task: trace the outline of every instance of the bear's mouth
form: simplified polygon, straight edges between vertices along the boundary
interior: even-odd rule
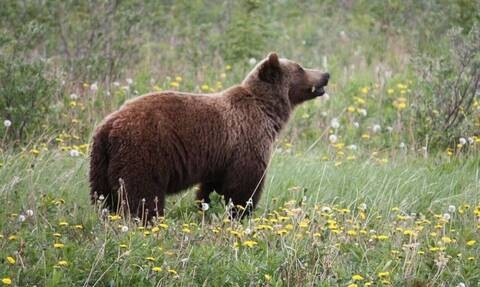
[[[321,96],[325,94],[325,91],[324,86],[312,86],[311,90],[312,94],[314,94],[316,96]]]

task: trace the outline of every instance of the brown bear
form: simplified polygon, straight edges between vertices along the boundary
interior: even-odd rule
[[[103,195],[105,204],[111,211],[118,211],[121,202],[133,214],[149,219],[153,216],[164,216],[165,195],[175,193],[200,183],[197,199],[209,204],[209,195],[213,190],[224,197],[226,203],[246,207],[249,212],[258,204],[274,140],[287,122],[294,107],[303,102],[323,95],[330,76],[318,70],[306,69],[292,61],[278,57],[277,53],[270,53],[267,58],[261,61],[247,76],[241,84],[215,94],[197,94],[169,91],[147,94],[128,101],[122,107],[105,118],[94,133],[90,169],[91,196],[93,201]]]

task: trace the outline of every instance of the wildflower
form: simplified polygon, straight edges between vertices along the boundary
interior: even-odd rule
[[[443,214],[443,219],[447,221],[449,221],[451,217],[452,216],[448,213],[444,213],[446,214]]]
[[[25,211],[27,212],[25,212],[28,217],[32,217],[34,213],[33,210],[29,209],[27,210]]]
[[[40,151],[36,149],[31,149],[30,152],[32,154],[35,156],[38,156],[40,153]]]
[[[62,222],[59,222],[59,226],[65,227],[69,225],[68,222],[64,221],[60,221]]]
[[[68,262],[65,260],[62,260],[58,261],[57,265],[61,267],[65,267],[68,266]]]
[[[175,276],[178,276],[178,274],[176,270],[172,269],[168,269],[167,272]]]
[[[7,119],[8,120],[4,120],[4,123],[3,123],[6,128],[9,128],[12,124],[12,122],[11,121]]]
[[[399,148],[402,149],[406,148],[406,146],[404,142],[402,142],[399,144]]]
[[[158,226],[164,229],[167,229],[168,228],[168,224],[162,223],[161,222]]]
[[[178,88],[179,87],[179,83],[177,82],[171,82],[170,85],[171,87]]]
[[[330,124],[333,129],[338,129],[340,126],[340,124],[337,118],[334,118],[332,119]]]
[[[113,82],[113,84],[115,87],[119,87],[120,85],[121,84],[117,81]]]
[[[350,105],[347,109],[348,112],[353,113],[355,111],[355,107],[351,106]]]
[[[78,157],[80,154],[78,150],[74,149],[73,149],[69,151],[69,155],[72,157]]]
[[[449,205],[448,210],[449,213],[455,213],[456,209],[457,208],[453,205]]]
[[[387,271],[383,272],[379,272],[378,275],[379,278],[386,278],[391,274]]]
[[[209,90],[209,86],[207,84],[203,84],[201,87],[201,90],[204,91],[204,92]]]
[[[152,268],[152,271],[157,272],[161,272],[162,270],[162,268],[158,266],[156,266]]]
[[[74,226],[75,229],[79,229],[79,230],[83,229],[83,226],[80,224],[78,224]]]
[[[387,90],[387,93],[390,95],[394,93],[394,89],[391,88]]]
[[[15,257],[14,259],[12,256],[7,256],[6,259],[8,263],[12,265],[16,263]]]
[[[353,126],[356,128],[360,128],[358,127],[360,126],[358,122],[353,122]]]
[[[242,245],[247,247],[252,248],[259,243],[256,242],[251,240],[248,240],[244,242],[243,243]]]
[[[252,66],[256,64],[257,60],[256,59],[252,57],[253,58],[250,58],[248,62],[250,66],[251,65]]]
[[[157,260],[154,258],[154,257],[150,256],[145,258],[148,262],[149,261],[153,262]]]
[[[361,90],[362,93],[364,94],[368,94],[369,90],[369,88],[367,87],[363,87]]]
[[[96,92],[98,89],[98,85],[96,81],[95,83],[91,84],[90,89],[91,91]]]
[[[124,233],[128,232],[129,229],[128,226],[125,225],[121,227],[121,231]]]
[[[453,242],[453,241],[450,237],[446,236],[445,236],[443,237],[442,238],[442,242],[446,244],[449,244]]]
[[[358,285],[354,283],[350,283],[352,284],[347,285],[347,287],[358,287]]]
[[[359,281],[364,280],[364,277],[358,274],[356,274],[352,276],[352,280],[355,281]]]
[[[367,209],[367,204],[365,203],[361,203],[358,208],[361,210],[363,210],[363,211]]]
[[[62,243],[54,243],[54,248],[59,249],[63,249],[64,248],[64,244]]]
[[[476,241],[474,240],[470,240],[466,242],[467,247],[468,246],[472,246],[475,245]]]
[[[132,85],[133,83],[133,79],[129,78],[127,78],[126,81],[128,85]]]
[[[14,235],[12,235],[8,237],[9,242],[10,241],[13,241],[17,239],[18,238]]]
[[[119,247],[125,249],[129,247],[125,244],[120,244]]]
[[[209,204],[207,203],[202,202],[201,205],[201,210],[203,211],[207,211],[209,208]]]
[[[270,282],[272,278],[272,276],[268,274],[264,274],[264,277],[267,282]]]
[[[12,280],[8,277],[5,277],[1,279],[1,282],[5,285],[10,285],[12,284]]]
[[[26,216],[22,214],[20,216],[19,214],[18,221],[20,222],[24,222],[26,220]]]
[[[331,143],[335,143],[337,140],[337,136],[333,134],[329,136],[329,140]]]
[[[381,126],[377,124],[375,124],[374,126],[373,124],[372,131],[375,133],[377,133],[381,131]]]
[[[393,127],[389,126],[385,129],[390,133],[393,131]]]
[[[465,145],[467,141],[466,140],[466,139],[462,137],[460,138],[459,139],[459,144],[463,146],[464,145]]]
[[[359,111],[358,112],[363,116],[367,116],[367,110],[362,108],[357,110]]]

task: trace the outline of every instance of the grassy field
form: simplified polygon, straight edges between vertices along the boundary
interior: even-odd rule
[[[480,1],[462,0],[329,0],[275,1],[241,0],[150,1],[128,0],[95,1],[5,0],[0,2],[0,286],[411,286],[472,287],[480,284]],[[88,171],[92,130],[104,117],[130,99],[151,91],[218,92],[242,81],[249,71],[271,51],[305,66],[331,73],[326,96],[300,105],[277,140],[260,204],[252,217],[239,222],[230,222],[222,199],[215,195],[208,211],[198,211],[192,190],[167,198],[166,216],[145,228],[130,218],[104,212],[101,201],[92,205],[89,198]]]
[[[29,153],[3,155],[4,166],[0,170],[0,198],[3,206],[0,210],[0,256],[3,262],[0,267],[3,282],[21,286],[259,286],[424,286],[456,286],[461,283],[473,286],[479,283],[480,225],[480,163],[478,157],[453,160],[447,158],[421,159],[401,153],[391,157],[387,163],[367,157],[342,163],[322,160],[315,150],[300,155],[278,149],[274,156],[261,202],[253,217],[242,222],[230,222],[220,197],[215,197],[209,210],[205,212],[198,211],[193,201],[192,191],[168,199],[166,217],[152,226],[144,228],[119,216],[102,214],[100,205],[94,206],[89,203],[87,176],[88,159],[84,156],[72,157],[65,152],[51,151],[36,156]]]

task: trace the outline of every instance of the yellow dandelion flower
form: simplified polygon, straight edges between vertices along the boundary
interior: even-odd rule
[[[177,275],[178,275],[177,271],[173,269],[169,269],[167,270],[168,272],[169,273],[176,276]]]
[[[1,279],[2,284],[6,285],[10,285],[12,284],[12,280],[8,277],[5,277]]]
[[[158,226],[164,229],[168,229],[168,224],[162,223],[161,222]]]
[[[467,258],[467,260],[472,261],[476,260],[475,259],[475,257],[471,256]]]
[[[58,238],[62,236],[60,233],[53,233],[53,236]]]
[[[387,90],[387,93],[390,95],[394,93],[394,89],[391,88]]]
[[[288,230],[286,229],[281,229],[277,231],[276,234],[282,236],[287,234],[288,232]]]
[[[466,242],[467,247],[468,246],[472,246],[475,245],[476,241],[474,240],[470,240]]]
[[[379,272],[378,275],[379,278],[386,278],[390,276],[390,273],[387,271],[383,271],[385,272]]]
[[[361,138],[366,140],[370,139],[370,135],[365,133],[366,134],[362,134]]]
[[[8,239],[9,241],[13,241],[17,239],[17,236],[13,235],[9,236]]]
[[[232,68],[232,66],[230,65],[226,65],[225,69],[226,71],[230,71]]]
[[[68,266],[68,262],[65,260],[62,260],[58,261],[57,265],[63,267],[64,267]]]
[[[12,265],[16,263],[16,262],[15,258],[11,257],[12,256],[7,256],[6,259],[8,263]]]
[[[358,287],[358,285],[354,283],[350,283],[352,284],[347,285],[347,287]]]
[[[201,90],[205,92],[209,90],[209,86],[207,84],[203,84],[202,86],[201,84]]]
[[[147,257],[146,256],[145,260],[153,262],[157,260],[153,257],[151,256]]]
[[[79,224],[78,224],[74,226],[75,229],[82,230],[83,229],[83,225]]]
[[[354,230],[349,230],[348,229],[347,234],[351,236],[356,236],[357,234],[358,233]]]
[[[125,244],[120,244],[119,247],[125,249],[129,247]]]
[[[264,274],[265,281],[270,282],[272,278],[272,276],[268,274]]]
[[[171,82],[170,85],[171,87],[178,88],[179,87],[179,83],[177,82]]]
[[[250,240],[248,240],[244,242],[243,243],[242,245],[247,247],[252,248],[258,244],[257,242]]]
[[[381,241],[385,241],[389,239],[389,236],[385,235],[379,235],[378,234],[377,239]]]
[[[347,108],[347,111],[351,113],[355,112],[356,109],[354,108],[356,107],[350,106]]]
[[[30,152],[32,154],[35,156],[39,155],[40,153],[40,151],[36,149],[31,149]]]
[[[54,243],[53,247],[57,249],[61,249],[64,248],[64,244],[62,243]]]
[[[176,76],[175,79],[176,82],[182,82],[183,78],[180,76]]]
[[[64,227],[65,227],[69,225],[69,223],[65,221],[61,221],[61,223],[60,221],[58,225]]]
[[[363,87],[363,89],[362,87],[360,91],[364,94],[368,94],[369,90],[369,87]]]
[[[157,272],[161,272],[162,270],[162,268],[158,266],[156,266],[152,268],[152,271]]]
[[[352,276],[352,280],[355,281],[360,281],[364,280],[364,277],[362,275],[356,274]]]
[[[441,237],[443,238],[441,239],[443,243],[448,244],[452,243],[453,241],[450,237],[446,236],[443,236],[445,237]]]

